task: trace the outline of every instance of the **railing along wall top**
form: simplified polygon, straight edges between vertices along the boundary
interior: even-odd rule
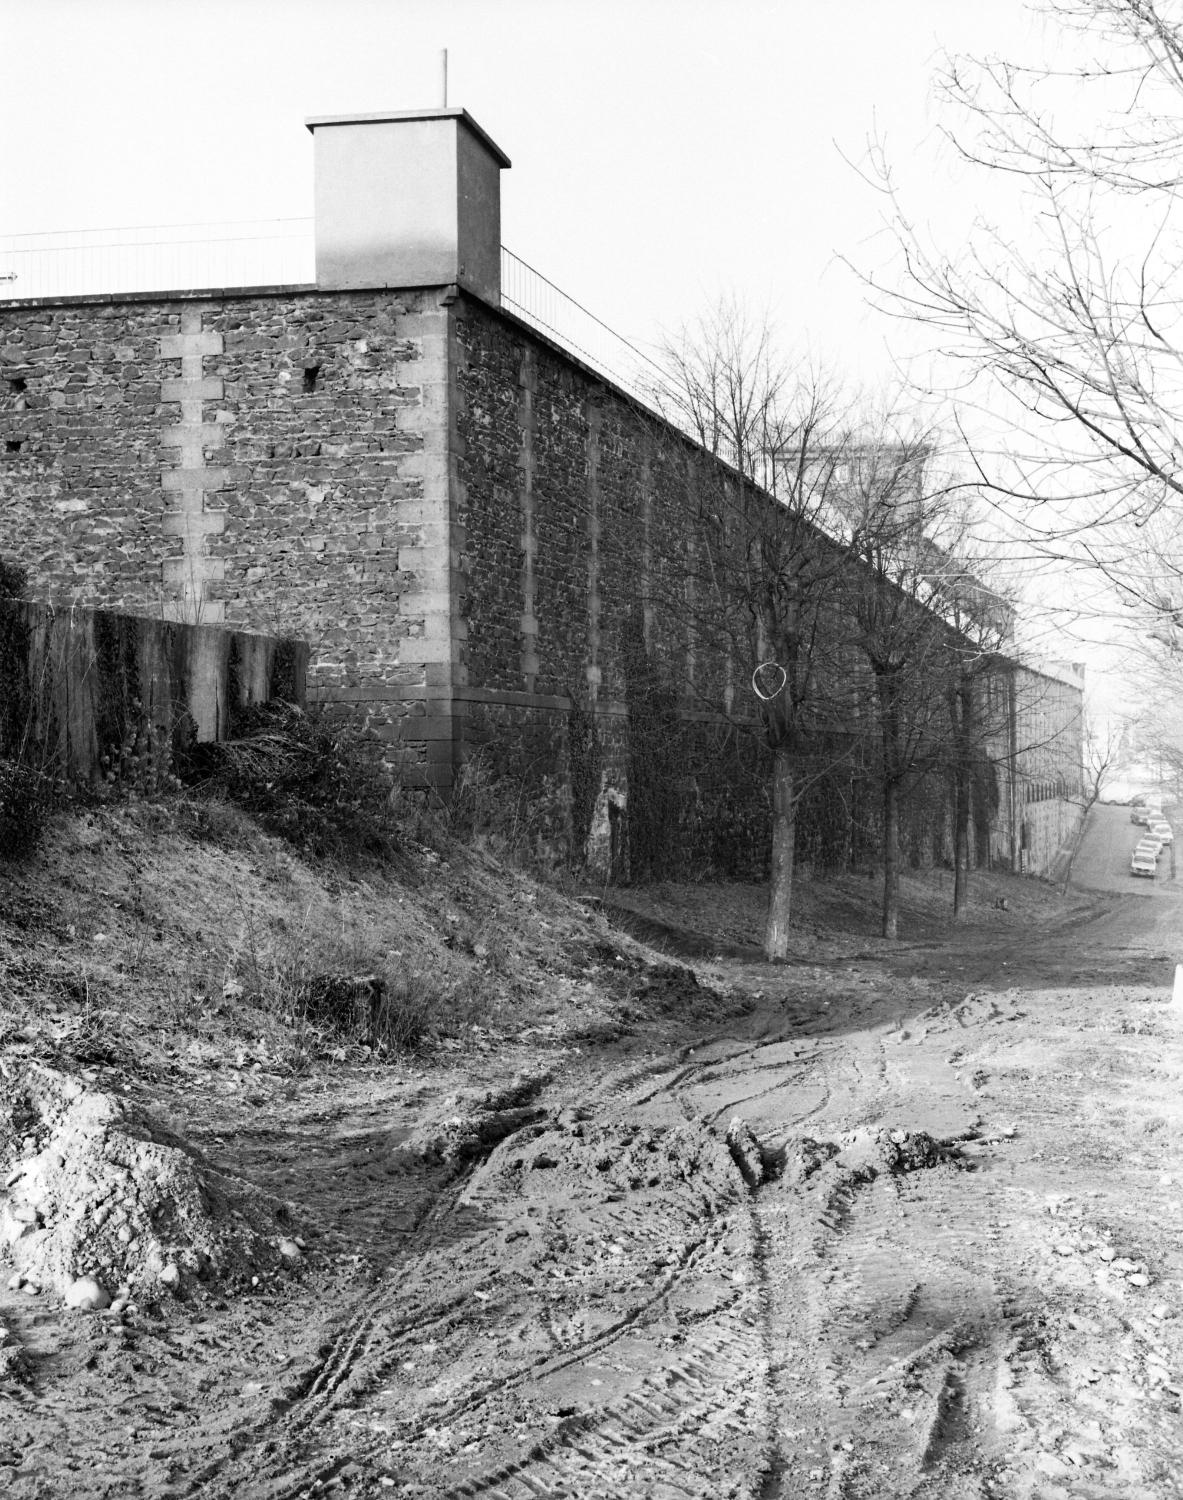
[[[213,224],[144,225],[0,235],[0,297],[33,298],[79,295],[127,294],[133,292],[311,282],[314,275],[312,218],[236,220]]]
[[[0,235],[0,298],[21,299],[310,283],[315,281],[314,221],[310,216],[278,219],[113,227]],[[646,352],[623,336],[523,259],[501,247],[501,305],[600,374],[695,438],[699,437],[678,401],[661,366]]]

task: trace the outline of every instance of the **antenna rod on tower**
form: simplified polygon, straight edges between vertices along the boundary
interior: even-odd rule
[[[440,56],[441,68],[441,91],[442,95],[441,106],[446,109],[448,105],[448,53],[446,48],[441,50]]]

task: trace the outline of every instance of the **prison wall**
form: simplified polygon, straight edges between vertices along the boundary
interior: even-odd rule
[[[991,863],[1023,874],[1056,879],[1066,870],[1080,832],[1086,799],[1083,789],[1083,678],[1079,669],[1044,669],[1001,659],[990,679],[993,734],[989,750],[996,772],[999,798],[996,815],[981,839]]]
[[[447,569],[447,312],[437,292],[334,293],[291,289],[12,303],[0,306],[0,552],[26,567],[37,597],[65,608],[77,602],[152,617],[305,639],[310,643],[309,698],[352,704],[391,753],[422,773],[432,753],[423,730],[426,698],[447,687],[452,651]]]
[[[769,845],[768,768],[749,656],[694,630],[696,564],[717,499],[737,478],[724,464],[530,326],[456,286],[397,290],[284,288],[0,303],[0,554],[27,568],[32,596],[62,609],[79,604],[155,619],[308,641],[308,698],[358,715],[403,781],[467,800],[474,819],[527,820],[539,846],[622,877],[763,872]],[[841,770],[822,778],[801,819],[803,861],[872,859],[879,811],[867,785]],[[933,777],[913,795],[905,823],[906,859],[921,864],[948,857],[947,805]],[[1042,800],[1046,754],[1072,755],[1061,748],[1028,756],[989,851],[1005,864],[1021,849],[1020,805]],[[1019,736],[1036,747],[1044,730],[1033,725]],[[1045,815],[1029,815],[1040,842]]]
[[[537,793],[567,800],[553,820],[567,823],[573,853],[635,877],[653,869],[762,871],[768,847],[767,768],[755,703],[732,702],[738,725],[721,712],[733,669],[715,647],[706,652],[693,638],[690,615],[667,606],[692,579],[684,560],[695,543],[695,493],[733,482],[727,467],[527,325],[473,297],[461,296],[453,308],[454,422],[457,540],[461,558],[456,607],[461,629],[456,695],[458,738],[471,776],[484,767],[499,780],[515,773]]]
[[[1085,799],[1083,793],[1083,703],[1081,683],[1066,673],[1017,667],[1013,678],[1016,703],[1013,789],[1018,848],[1017,866],[1021,873],[1057,878],[1067,867],[1083,820]]]

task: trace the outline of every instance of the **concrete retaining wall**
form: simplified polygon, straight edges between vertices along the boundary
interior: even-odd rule
[[[83,609],[59,610],[47,605],[0,600],[0,753],[26,759],[74,784],[118,774],[143,782],[158,782],[174,756],[192,742],[226,738],[243,708],[279,697],[298,703],[304,700],[308,649],[300,643],[221,629]]]

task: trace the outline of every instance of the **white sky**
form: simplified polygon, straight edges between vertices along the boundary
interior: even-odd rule
[[[853,383],[875,386],[932,336],[871,309],[843,256],[876,273],[890,266],[894,243],[883,229],[883,202],[854,168],[873,133],[884,140],[912,219],[954,250],[963,241],[986,183],[958,165],[942,136],[932,81],[943,50],[1025,57],[1044,34],[1020,0],[440,0],[0,0],[0,233],[311,215],[312,143],[305,116],[439,105],[439,51],[449,49],[449,105],[465,107],[514,162],[502,176],[503,243],[635,343],[651,347],[727,293],[774,320],[785,350],[807,352]]]
[[[301,123],[309,115],[437,105],[439,49],[449,49],[449,104],[466,107],[515,162],[503,178],[503,242],[620,331],[641,343],[657,340],[724,292],[775,316],[789,348],[805,345],[858,380],[885,372],[900,329],[863,309],[861,288],[836,254],[879,266],[888,252],[877,196],[841,158],[859,159],[872,130],[883,134],[919,215],[952,226],[968,217],[970,184],[941,154],[929,83],[941,48],[1021,52],[1029,25],[1020,0],[656,0],[0,0],[0,233],[311,214],[312,139]]]

